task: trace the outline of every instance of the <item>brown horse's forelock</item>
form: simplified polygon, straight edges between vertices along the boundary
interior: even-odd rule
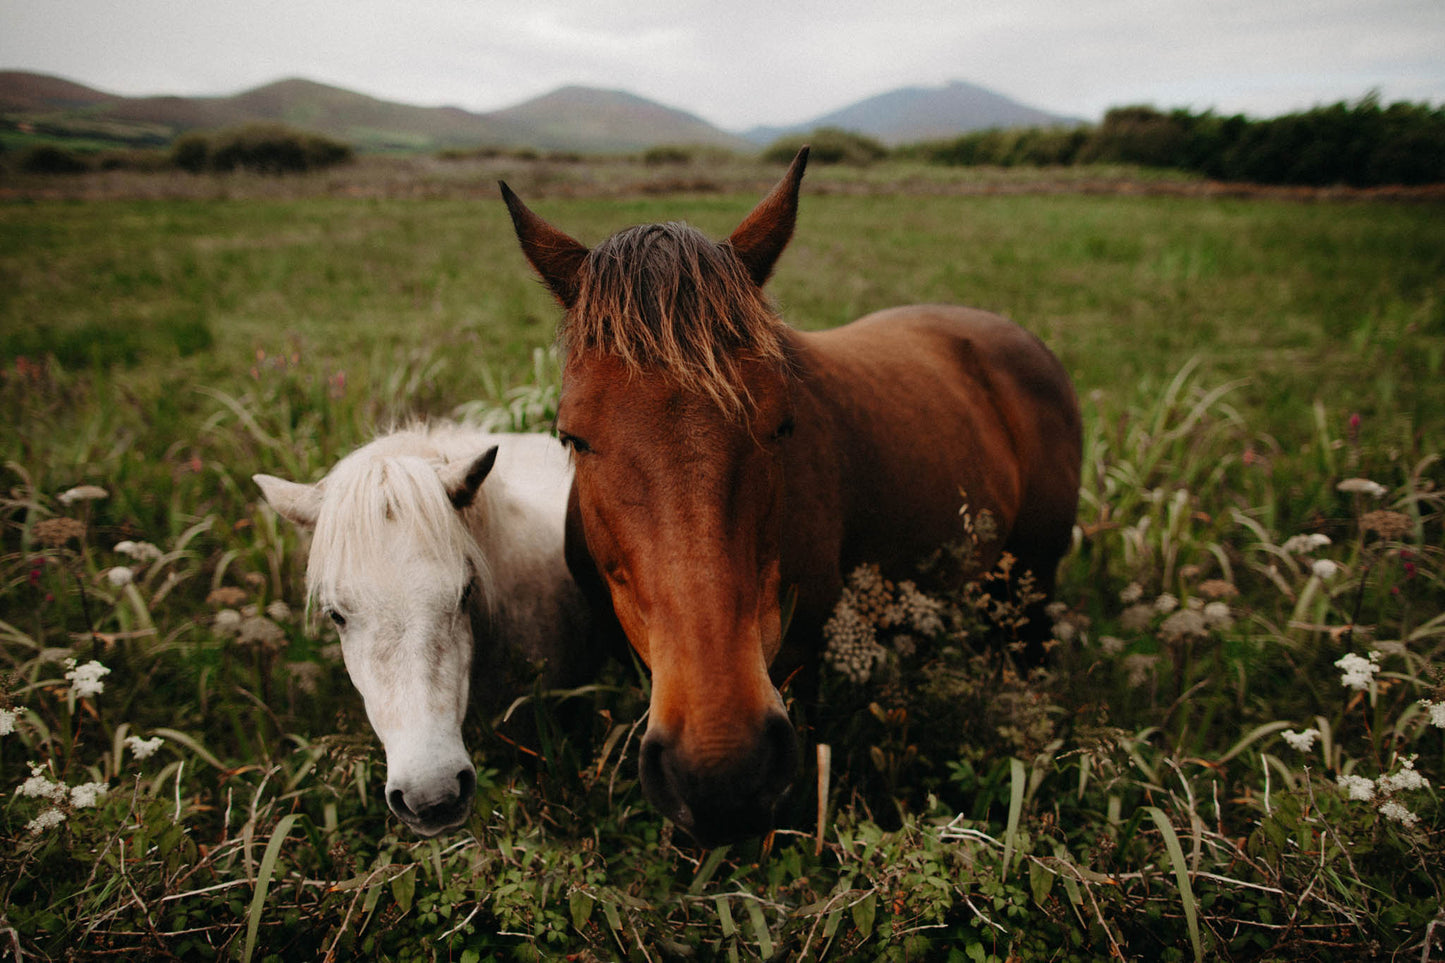
[[[748,358],[779,364],[784,363],[783,323],[728,244],[714,242],[687,224],[673,222],[634,228],[617,233],[591,250],[580,272],[578,297],[558,330],[559,343],[568,359],[592,351],[618,357],[634,372],[657,367],[676,379],[682,388],[703,393],[735,416],[748,408],[749,396],[741,377],[740,362]]]

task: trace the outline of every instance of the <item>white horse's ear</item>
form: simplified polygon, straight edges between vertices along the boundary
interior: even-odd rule
[[[312,484],[301,484],[265,474],[256,474],[251,477],[261,489],[266,500],[281,516],[303,528],[314,528],[320,512],[322,497],[319,486]]]
[[[459,510],[469,507],[472,503],[480,486],[492,469],[498,453],[498,446],[494,445],[485,452],[469,462],[460,462],[449,464],[440,470],[439,474],[452,505]]]

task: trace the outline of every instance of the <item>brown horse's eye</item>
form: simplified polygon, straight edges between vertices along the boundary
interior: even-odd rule
[[[559,431],[557,436],[563,445],[570,448],[577,454],[585,454],[590,452],[591,448],[585,440],[573,435]]]
[[[792,436],[795,429],[795,422],[793,417],[789,416],[777,427],[773,434],[774,440],[781,440]]]

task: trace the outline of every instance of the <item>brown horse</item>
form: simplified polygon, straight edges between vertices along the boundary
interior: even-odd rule
[[[682,224],[648,225],[619,232],[590,250],[538,217],[501,184],[524,254],[566,310],[558,335],[566,356],[556,429],[574,453],[576,472],[568,518],[573,570],[604,584],[621,627],[652,675],[650,718],[641,751],[641,779],[648,799],[705,845],[765,831],[796,767],[796,740],[776,684],[820,658],[823,626],[840,594],[845,573],[868,561],[899,572],[961,534],[962,502],[992,512],[999,534],[992,551],[1008,550],[1051,592],[1058,560],[1070,544],[1078,491],[1082,436],[1076,396],[1061,364],[1034,336],[999,316],[965,308],[929,305],[887,309],[826,333],[804,333],[785,326],[761,289],[793,232],[806,147],[780,183],[723,243]],[[794,600],[790,628],[784,638],[784,599]]]

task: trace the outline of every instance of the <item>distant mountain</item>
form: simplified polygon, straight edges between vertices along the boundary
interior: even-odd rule
[[[1080,119],[1061,116],[1028,106],[979,86],[961,81],[953,81],[941,87],[907,87],[876,95],[803,123],[786,127],[755,127],[743,133],[754,145],[765,145],[783,136],[806,133],[821,127],[834,127],[868,135],[890,145],[953,137],[976,130],[995,128],[1069,126],[1085,123]]]
[[[751,150],[751,144],[740,136],[725,132],[694,115],[662,105],[623,91],[598,89],[579,86],[567,86],[521,104],[484,115],[490,119],[505,122],[528,131],[534,146],[546,149],[574,149],[577,143],[586,143],[594,151],[625,151],[663,144],[688,144],[714,146],[743,151]]]
[[[828,125],[867,134],[890,144],[949,137],[988,127],[1069,125],[1081,122],[1029,107],[972,84],[954,82],[939,88],[908,87],[872,97],[793,127],[758,127],[741,134],[724,131],[692,114],[621,91],[569,86],[503,110],[478,114],[454,107],[420,107],[387,101],[304,79],[286,79],[228,97],[120,97],[59,78],[16,71],[0,71],[0,143],[37,135],[64,138],[89,145],[162,146],[184,132],[266,121],[284,123],[342,140],[362,150],[428,151],[451,147],[522,147],[584,153],[625,152],[660,145],[708,145],[746,152],[786,134],[803,133]]]
[[[749,143],[692,115],[621,92],[568,87],[504,110],[479,114],[452,107],[419,107],[386,101],[304,79],[287,79],[228,97],[119,97],[56,78],[20,72],[0,72],[0,132],[23,125],[31,131],[140,145],[165,143],[184,132],[262,121],[280,122],[346,141],[363,150],[433,150],[449,147],[527,147],[588,153],[637,150],[656,145],[704,144],[748,151]]]

